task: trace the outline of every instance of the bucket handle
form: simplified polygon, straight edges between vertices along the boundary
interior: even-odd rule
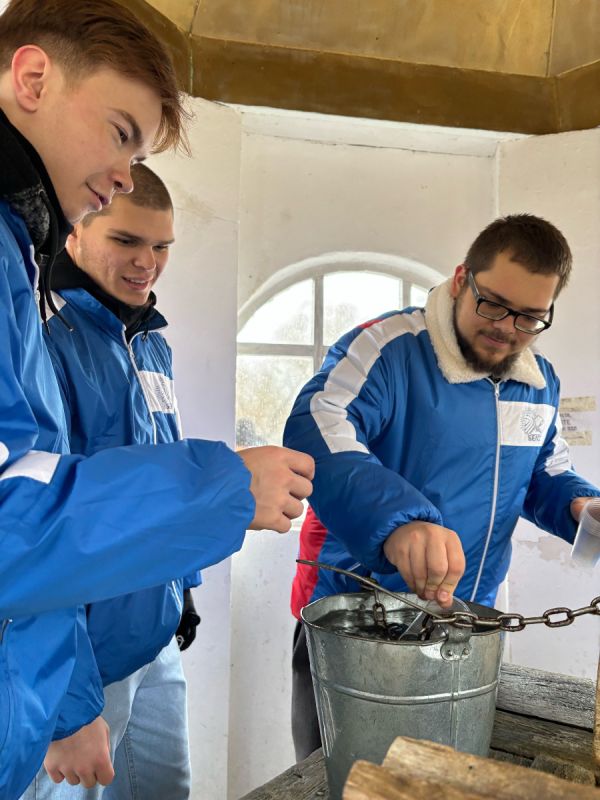
[[[404,596],[382,586],[376,581],[371,578],[363,576],[351,571],[321,562],[298,558],[297,563],[333,571],[351,578],[366,587],[376,592],[380,592],[388,595],[394,598],[400,602],[428,615],[437,619],[444,619],[444,616],[433,611],[424,606],[409,600]]]

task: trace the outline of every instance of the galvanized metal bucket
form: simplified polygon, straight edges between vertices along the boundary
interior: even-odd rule
[[[430,641],[389,641],[365,637],[358,632],[361,620],[373,619],[373,593],[336,594],[316,601],[301,610],[307,636],[311,668],[331,799],[340,800],[347,775],[356,758],[381,763],[395,736],[403,735],[439,742],[473,754],[487,755],[491,738],[504,634],[496,630],[472,630],[447,625],[437,626]],[[419,613],[392,597],[381,595],[376,599],[384,605],[387,618],[405,624],[413,622]],[[481,616],[494,617],[500,612],[469,603],[468,608]],[[417,596],[406,594],[406,599],[419,603]]]

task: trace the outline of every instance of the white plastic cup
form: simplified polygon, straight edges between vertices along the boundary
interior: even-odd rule
[[[577,532],[572,551],[571,556],[574,561],[584,566],[594,567],[600,561],[600,498],[594,498],[586,503],[581,513]]]

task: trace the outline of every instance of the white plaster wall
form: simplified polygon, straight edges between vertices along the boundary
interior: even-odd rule
[[[408,257],[449,274],[462,259],[466,245],[494,215],[496,140],[486,134],[471,134],[387,123],[265,111],[261,113],[242,110],[243,126],[240,196],[239,305],[280,269],[309,257],[333,251],[371,251]],[[234,800],[276,775],[295,762],[290,730],[291,646],[294,621],[289,610],[289,597],[297,550],[297,533],[283,537],[275,535],[248,536],[243,552],[234,557],[232,577],[232,657],[229,756],[229,799]]]
[[[325,135],[321,131],[323,116],[294,114],[282,132],[279,113],[274,112],[270,127],[264,115],[259,128],[252,113],[243,128],[240,226],[239,300],[240,306],[277,270],[308,257],[335,251],[369,251],[402,255],[447,273],[463,258],[465,245],[490,218],[493,212],[493,160],[495,140],[490,148],[488,138],[465,136],[472,146],[457,151],[455,131],[372,121],[333,118]],[[386,132],[385,138],[376,139],[380,128]],[[308,124],[314,118],[317,134]]]
[[[157,288],[160,308],[170,322],[167,337],[174,351],[176,387],[185,435],[222,440],[233,445],[235,404],[235,338],[237,310],[237,232],[241,125],[239,115],[231,109],[196,99],[191,106],[195,116],[189,135],[194,158],[166,156],[153,157],[149,163],[167,183],[175,203],[176,237],[168,267]],[[189,714],[194,800],[223,800],[226,796],[229,699],[230,627],[230,565],[228,561],[203,572],[203,586],[195,590],[196,606],[202,618],[195,644],[182,655],[189,686]]]
[[[563,231],[573,250],[574,268],[571,283],[557,301],[554,327],[539,340],[540,348],[553,362],[561,379],[562,397],[595,395],[600,409],[600,226],[600,130],[593,130],[531,138],[502,144],[499,149],[498,207],[501,213],[527,211],[546,217]],[[538,531],[534,526],[524,522],[519,525],[514,538],[514,550],[508,585],[509,607],[521,613],[537,615],[547,608],[556,606],[585,607],[600,591],[600,567],[593,571],[574,566],[570,560],[570,547],[560,540]],[[600,648],[600,620],[589,618],[577,620],[571,627],[552,630],[540,626],[509,636],[511,660],[534,667],[586,677],[595,678]],[[600,410],[588,416],[593,429],[593,445],[571,448],[576,469],[600,486]]]

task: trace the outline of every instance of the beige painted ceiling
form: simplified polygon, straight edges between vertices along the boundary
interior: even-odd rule
[[[544,134],[600,125],[600,0],[146,0],[120,0],[143,15],[164,37],[174,54],[183,88],[192,94],[222,101],[414,122]]]

